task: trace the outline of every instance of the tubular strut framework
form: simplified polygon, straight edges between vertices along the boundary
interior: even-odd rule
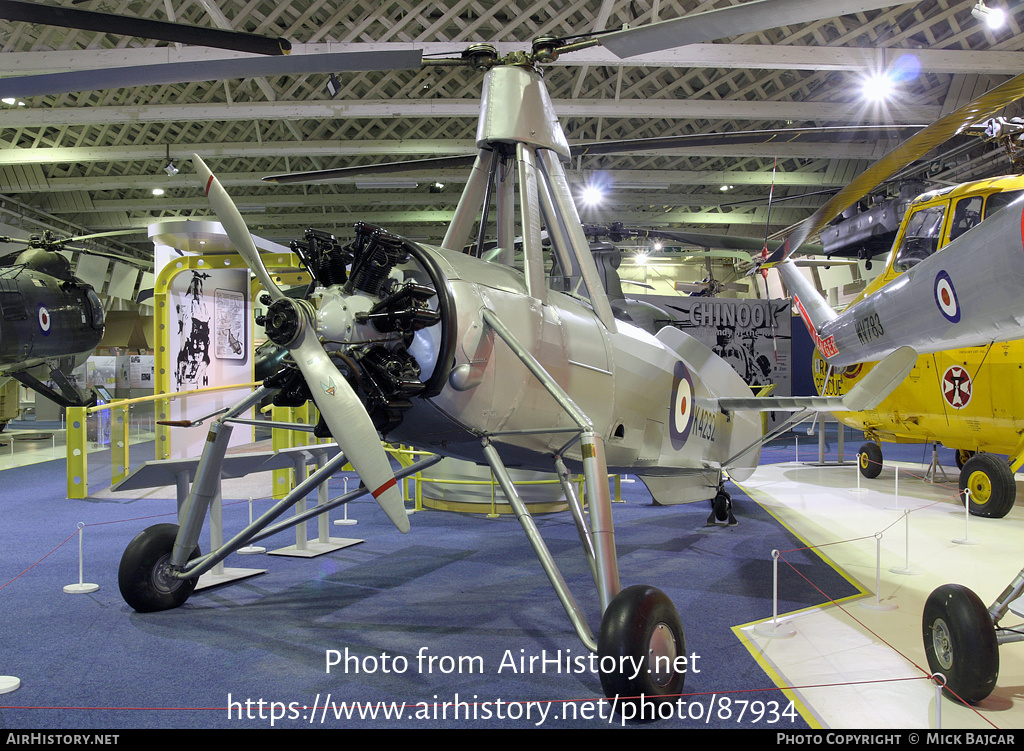
[[[517,340],[492,311],[485,309],[481,311],[483,319],[509,347],[579,427],[586,489],[590,512],[590,527],[588,531],[579,500],[567,482],[567,471],[560,455],[555,457],[555,467],[566,493],[598,591],[602,613],[620,590],[620,585],[611,509],[611,496],[607,479],[607,468],[603,439],[593,431],[593,424],[543,367]],[[483,439],[484,453],[493,472],[514,511],[578,635],[589,650],[597,651],[596,641],[568,588],[555,562],[489,437]]]
[[[320,505],[273,526],[274,521],[338,471],[348,461],[343,453],[339,453],[319,467],[265,513],[219,548],[195,559],[188,560],[189,551],[194,550],[211,501],[218,491],[224,457],[234,421],[248,425],[249,421],[235,418],[250,406],[276,390],[261,386],[213,422],[189,494],[180,511],[178,532],[172,552],[170,564],[174,569],[170,575],[179,579],[191,579],[206,573],[232,553],[246,545],[300,524],[370,492],[364,485],[322,505]],[[396,480],[401,480],[437,463],[443,457],[431,456],[395,472]]]

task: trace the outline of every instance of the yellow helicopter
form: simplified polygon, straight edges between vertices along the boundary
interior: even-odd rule
[[[961,491],[968,488],[971,514],[999,518],[1005,516],[1013,506],[1017,492],[1013,475],[1024,463],[1024,338],[980,346],[947,350],[920,356],[907,379],[873,410],[835,415],[842,423],[863,430],[869,441],[858,450],[859,472],[866,478],[877,478],[882,468],[881,442],[938,443],[955,450]],[[851,306],[899,279],[922,260],[1024,194],[1024,176],[1012,175],[968,182],[923,193],[910,204],[898,230],[884,270],[860,293]],[[816,349],[813,362],[814,383],[820,394],[844,395],[873,368],[871,362],[832,370]],[[871,328],[883,325],[869,318],[857,319],[857,335],[863,342],[877,335]]]

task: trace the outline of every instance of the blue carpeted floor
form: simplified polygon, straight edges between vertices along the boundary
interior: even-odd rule
[[[802,719],[739,717],[739,707],[786,708],[788,702],[733,634],[731,626],[771,617],[771,551],[802,546],[768,514],[731,485],[739,524],[735,527],[706,526],[707,503],[656,508],[640,482],[624,485],[625,502],[614,506],[622,584],[654,584],[670,596],[682,616],[688,652],[698,657],[677,717],[652,724],[609,722],[598,677],[590,672],[519,669],[519,659],[586,655],[516,521],[433,511],[414,514],[409,535],[397,533],[372,501],[359,500],[348,507],[356,526],[332,528],[332,535],[365,539],[365,543],[314,559],[232,555],[227,566],[267,568],[266,574],[195,594],[180,610],[151,614],[133,613],[118,593],[117,570],[123,548],[144,527],[173,519],[173,499],[126,502],[66,499],[63,461],[4,471],[0,477],[0,613],[0,673],[20,677],[22,688],[0,697],[0,728],[504,727],[592,727],[597,723],[631,727],[807,727]],[[598,625],[597,598],[569,513],[536,516],[537,523],[593,629]],[[814,587],[794,576],[781,578],[780,613],[857,594],[852,585],[810,552],[787,556]],[[62,586],[78,582],[77,524],[84,523],[85,581],[100,584],[95,594],[64,594]],[[247,504],[225,499],[224,522],[229,534],[246,522]],[[379,716],[346,718],[343,703],[369,705]],[[790,461],[792,451],[784,443],[766,452],[765,461]],[[295,543],[292,531],[260,543],[270,550]],[[403,705],[403,718],[384,718],[378,703]],[[355,659],[326,671],[331,652]],[[858,444],[850,441],[845,454],[852,458]]]

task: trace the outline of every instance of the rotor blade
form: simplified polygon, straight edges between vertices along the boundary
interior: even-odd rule
[[[380,439],[365,408],[347,380],[329,358],[316,336],[309,319],[302,319],[300,332],[288,349],[301,372],[317,406],[337,443],[384,511],[400,531],[408,532],[409,524],[403,501],[386,453],[381,445]],[[217,179],[198,155],[192,155],[197,172],[205,182],[207,193],[228,237],[256,275],[272,295],[281,298],[286,297],[270,277],[258,254],[253,240],[235,204]]]
[[[753,253],[760,253],[764,246],[764,240],[759,238],[706,233],[677,229],[645,228],[629,228],[616,225],[605,227],[586,225],[585,230],[588,235],[609,235],[616,234],[625,237],[659,238],[706,248],[715,248]],[[808,254],[823,254],[823,248],[818,245],[805,245]]]
[[[266,55],[287,55],[291,48],[289,40],[242,32],[238,32],[78,9],[13,0],[0,0],[0,19],[94,31],[105,33]]]
[[[284,293],[275,283],[264,265],[250,233],[239,211],[222,185],[198,154],[193,154],[192,159],[197,172],[205,187],[206,193],[229,239],[271,297],[277,299],[284,297]]]
[[[470,167],[475,163],[476,154],[438,157],[406,161],[292,173],[263,177],[264,181],[282,184],[310,182],[341,179],[347,177],[359,177],[371,175],[398,174],[430,170]]]
[[[765,264],[774,265],[788,258],[810,237],[818,232],[850,205],[891,176],[969,126],[994,115],[1009,104],[1024,96],[1024,74],[1020,74],[938,120],[889,152],[856,178],[810,216],[797,225],[793,233],[765,259]]]
[[[709,134],[694,134],[662,137],[595,142],[571,146],[573,156],[589,156],[693,147],[763,143],[819,142],[824,141],[844,142],[861,139],[906,139],[926,126],[920,125],[880,126],[848,126],[741,131]],[[476,154],[436,157],[414,160],[282,174],[264,177],[265,181],[280,184],[305,183],[377,175],[387,175],[434,170],[469,168],[475,163]]]
[[[894,0],[770,0],[757,0],[648,25],[596,34],[598,43],[622,58],[716,40],[779,27],[805,23],[904,4]]]
[[[640,152],[693,147],[770,143],[802,143],[831,142],[842,143],[864,139],[891,139],[902,140],[908,138],[926,126],[920,125],[892,126],[887,125],[871,126],[849,126],[794,128],[683,135],[661,137],[594,142],[572,146],[573,156],[585,156],[631,152]]]
[[[75,71],[0,79],[0,97],[26,97],[149,85],[157,85],[280,75],[298,75],[349,71],[394,70],[420,67],[423,53],[418,50],[381,52],[353,52],[325,53],[279,57],[238,58]]]

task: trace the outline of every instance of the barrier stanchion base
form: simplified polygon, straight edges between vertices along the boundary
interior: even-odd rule
[[[261,574],[265,573],[266,569],[229,568],[225,568],[220,571],[212,571],[200,576],[196,583],[195,592],[204,589]]]
[[[307,542],[304,547],[300,548],[296,545],[280,548],[269,552],[270,555],[311,558],[364,542],[364,539],[338,538],[331,537],[327,543],[316,541]]]
[[[870,610],[883,612],[896,610],[898,609],[898,605],[881,601],[877,601],[873,600],[862,600],[857,603],[859,608]]]
[[[99,585],[94,583],[77,583],[75,584],[67,585],[62,588],[65,593],[76,594],[89,593],[97,591],[99,589]]]
[[[20,686],[21,682],[17,677],[11,676],[0,676],[0,694],[8,693],[17,690]]]
[[[792,625],[787,622],[777,622],[769,621],[756,625],[753,630],[757,635],[772,638],[789,638],[796,635],[796,630]]]

